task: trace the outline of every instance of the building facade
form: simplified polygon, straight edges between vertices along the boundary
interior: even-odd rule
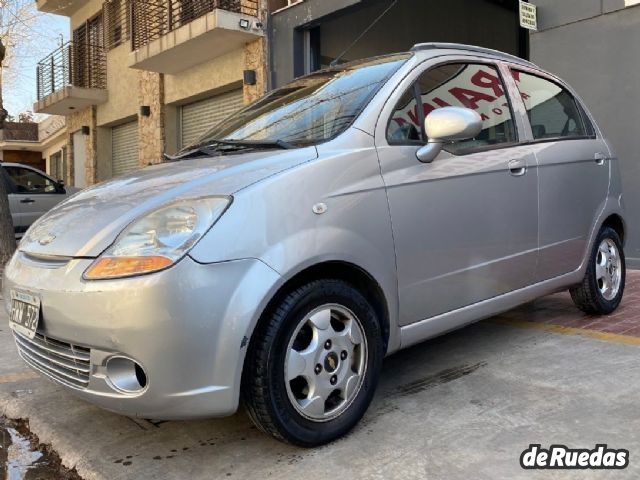
[[[551,70],[570,83],[585,101],[607,137],[612,143],[620,159],[625,205],[627,212],[627,231],[626,246],[627,264],[634,268],[640,268],[640,173],[640,151],[638,139],[640,120],[640,64],[638,55],[640,42],[640,0],[531,0],[538,8],[538,31],[531,34],[531,60],[544,68]]]
[[[57,179],[62,179],[67,155],[66,130],[65,117],[59,116],[50,116],[41,122],[5,122],[4,128],[0,130],[0,162],[8,162],[25,164],[46,172]]]
[[[529,37],[527,31],[519,27],[518,0],[449,0],[445,2],[436,0],[271,0],[269,4],[271,15],[269,32],[270,50],[270,86],[280,86],[295,77],[327,66],[339,56],[342,62],[388,53],[406,51],[417,43],[433,41],[473,44],[500,50],[527,58]]]
[[[38,100],[34,106],[35,112],[66,116],[67,159],[64,180],[69,184],[82,187],[161,161],[163,152],[173,153],[191,143],[216,122],[264,93],[265,83],[264,57],[266,45],[263,25],[264,11],[259,0],[37,0],[38,10],[70,17],[71,40],[40,61],[37,68]]]

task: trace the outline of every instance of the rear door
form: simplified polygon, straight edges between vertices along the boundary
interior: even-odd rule
[[[576,270],[584,257],[591,231],[602,208],[608,191],[609,177],[609,151],[604,141],[596,132],[592,122],[571,91],[556,79],[535,70],[513,67],[511,73],[520,92],[530,125],[531,147],[538,161],[540,197],[539,230],[539,259],[536,277],[540,281],[558,276]]]
[[[452,61],[424,67],[404,81],[385,107],[376,131],[376,142],[383,178],[387,188],[396,252],[401,324],[406,325],[497,296],[533,284],[537,254],[538,194],[536,161],[527,146],[518,143],[521,118],[512,112],[503,73],[494,62],[466,60]],[[427,141],[422,127],[425,114],[447,105],[467,107],[478,111],[483,119],[483,129],[476,139],[449,144],[431,164],[420,163],[416,156],[417,149]]]

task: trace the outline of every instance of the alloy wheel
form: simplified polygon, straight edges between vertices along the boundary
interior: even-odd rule
[[[609,301],[615,298],[618,293],[620,287],[622,272],[621,258],[616,245],[613,240],[606,238],[600,243],[595,260],[595,273],[597,286],[602,296]]]
[[[290,402],[301,415],[312,421],[322,422],[334,419],[346,410],[358,394],[365,376],[368,352],[366,336],[359,320],[348,308],[334,304],[328,304],[314,309],[300,321],[289,343],[284,363],[286,388]]]

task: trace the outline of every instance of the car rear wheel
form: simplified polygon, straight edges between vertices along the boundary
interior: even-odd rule
[[[572,288],[570,292],[575,305],[586,313],[602,315],[611,313],[619,306],[624,292],[626,271],[625,266],[625,259],[621,240],[616,231],[609,227],[604,227],[599,233],[595,241],[585,276],[581,284]]]
[[[346,282],[338,280],[317,280],[309,283],[289,293],[258,327],[252,337],[243,374],[243,398],[250,416],[259,428],[279,439],[299,446],[310,447],[327,443],[347,433],[363,416],[374,394],[384,353],[379,323],[374,309],[358,290]]]

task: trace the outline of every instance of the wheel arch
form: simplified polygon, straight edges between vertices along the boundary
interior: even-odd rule
[[[342,280],[352,285],[359,290],[372,305],[376,312],[377,316],[380,320],[384,343],[384,351],[386,352],[388,346],[390,334],[390,312],[388,302],[383,290],[378,281],[368,272],[358,265],[345,261],[332,260],[313,264],[295,273],[278,288],[267,303],[253,329],[252,334],[265,319],[277,306],[282,299],[291,291],[311,281],[322,279],[333,279]]]
[[[608,227],[612,228],[618,234],[623,245],[625,245],[626,235],[626,225],[623,218],[617,213],[613,213],[606,218],[602,223],[601,228]]]

